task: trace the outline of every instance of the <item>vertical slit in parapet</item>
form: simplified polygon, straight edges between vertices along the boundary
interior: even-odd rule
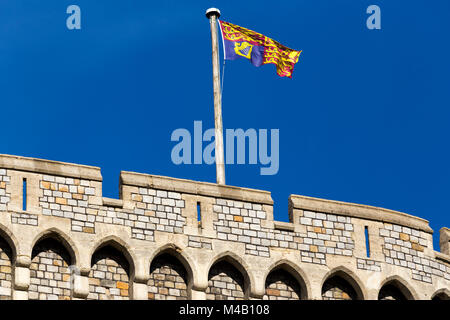
[[[21,210],[26,211],[27,209],[27,182],[26,178],[23,178],[23,209]]]
[[[197,202],[197,213],[198,227],[201,228],[201,206],[200,202]]]
[[[368,226],[365,226],[365,231],[366,253],[367,257],[370,257],[370,244],[368,230]]]

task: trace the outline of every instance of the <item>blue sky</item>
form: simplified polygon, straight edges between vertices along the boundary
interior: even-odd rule
[[[449,195],[450,79],[449,44],[448,40],[450,4],[449,0],[421,1],[395,1],[335,0],[270,2],[266,1],[200,1],[48,0],[7,0],[0,2],[0,63],[1,153],[42,158],[98,166],[102,167],[104,196],[118,197],[119,170],[124,170],[215,182],[215,165],[173,165],[170,156],[174,143],[170,141],[171,132],[179,127],[193,130],[193,120],[201,120],[205,129],[214,127],[212,88],[210,29],[203,12],[213,5],[222,10],[222,19],[262,33],[292,48],[304,50],[291,79],[277,77],[273,64],[256,68],[244,60],[227,62],[223,96],[223,128],[280,129],[280,170],[276,176],[260,176],[259,165],[233,165],[226,168],[227,184],[271,191],[275,204],[274,211],[276,220],[287,221],[288,195],[295,194],[373,205],[401,211],[427,219],[436,234],[442,226],[450,226],[447,200]],[[66,8],[73,3],[81,7],[82,29],[73,31],[66,29]],[[371,3],[381,7],[381,30],[368,30],[366,9]],[[434,244],[438,249],[438,234],[434,235]]]

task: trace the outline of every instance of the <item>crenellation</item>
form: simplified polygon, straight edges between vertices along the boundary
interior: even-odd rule
[[[44,215],[68,218],[72,220],[72,231],[83,232],[90,231],[94,227],[92,222],[87,222],[86,208],[88,207],[89,195],[95,195],[95,182],[91,181],[48,175],[43,175],[40,184],[43,196],[39,198],[39,204],[42,209],[42,214]]]
[[[350,235],[353,230],[353,226],[351,218],[318,212],[308,211],[304,211],[299,214],[300,225],[306,227],[306,236],[303,236],[303,244],[300,248],[302,261],[308,263],[326,264],[326,257],[329,255],[340,255],[349,256],[353,255],[354,242]]]
[[[424,251],[429,246],[424,232],[398,225],[385,224],[384,228],[380,228],[380,235],[384,240],[384,244],[382,244],[383,251],[386,263],[410,269],[412,273],[412,278],[415,280],[432,283],[432,274],[439,277],[445,277],[448,272],[450,272],[450,268],[441,263],[435,262],[425,256]]]
[[[450,284],[449,228],[440,229],[441,254],[433,250],[432,231],[426,220],[395,211],[367,206],[293,195],[289,199],[289,222],[273,221],[273,202],[269,192],[123,171],[120,177],[120,199],[103,198],[100,168],[41,160],[0,155],[0,299],[12,298],[14,290],[26,291],[29,299],[71,299],[74,295],[83,299],[181,299],[190,298],[192,286],[209,299],[296,299],[309,296],[301,277],[311,277],[308,283],[324,283],[322,295],[314,299],[340,299],[361,298],[365,289],[351,290],[342,280],[348,279],[350,272],[340,278],[331,273],[336,268],[348,268],[365,281],[372,275],[397,274],[413,287],[414,295],[430,299],[434,290]],[[17,280],[12,277],[17,235],[28,240],[18,246],[33,245],[28,251],[39,249],[34,241],[42,235],[59,233],[55,240],[61,241],[70,253],[56,255],[53,249],[44,250],[20,262],[16,268]],[[267,281],[256,288],[252,274],[263,274],[278,262],[289,260],[290,265],[258,281]],[[73,263],[80,270],[81,288],[68,288],[69,278],[75,281],[68,270]],[[21,182],[25,177],[27,181],[29,207],[21,211],[22,192]],[[155,264],[143,261],[169,244],[176,254],[167,256],[164,250],[154,257]],[[370,258],[366,257],[364,228],[370,225]],[[208,284],[197,282],[206,277],[192,274],[208,272]],[[104,239],[116,239],[113,246],[100,245]],[[201,208],[201,219],[198,218],[197,203]],[[146,274],[141,268],[152,265]],[[29,281],[26,275],[28,269],[31,275]],[[319,275],[325,277],[322,282],[318,280]]]

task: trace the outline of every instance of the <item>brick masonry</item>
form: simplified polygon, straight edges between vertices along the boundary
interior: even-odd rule
[[[211,239],[195,236],[188,236],[188,246],[194,248],[200,248],[205,249],[212,250],[212,241]]]
[[[270,257],[269,246],[274,245],[278,245],[281,240],[281,245],[287,245],[286,237],[280,237],[280,240],[276,240],[274,234],[270,233],[268,229],[262,228],[261,221],[266,218],[266,213],[260,204],[254,204],[246,202],[228,200],[220,199],[216,199],[216,203],[213,207],[214,212],[217,213],[218,220],[214,222],[214,227],[217,232],[217,238],[223,240],[245,243],[246,250],[246,254],[256,255],[264,257]]]
[[[133,235],[145,233],[146,230],[154,231],[155,230],[173,233],[183,233],[183,228],[186,221],[185,217],[182,216],[181,211],[185,206],[184,200],[181,199],[181,194],[177,192],[169,192],[161,190],[157,190],[148,188],[139,188],[139,193],[133,193],[132,196],[133,201],[136,201],[136,207],[134,213],[137,217],[138,220],[132,229]],[[139,239],[145,239],[141,236],[134,236]]]
[[[379,232],[384,241],[382,245],[386,263],[397,266],[410,269],[412,273],[412,278],[416,280],[428,283],[432,283],[432,275],[445,278],[450,281],[450,267],[442,263],[430,259],[425,256],[424,251],[427,247],[427,242],[424,233],[420,231],[406,227],[384,223],[384,228],[380,228]]]
[[[12,254],[11,250],[8,244],[0,237],[0,300],[11,300],[12,276],[12,267],[11,269]]]
[[[70,256],[60,243],[52,239],[46,239],[37,244],[34,249],[32,255],[32,262],[30,266],[30,277],[29,300],[71,300],[71,274],[69,269],[70,261]]]
[[[95,215],[91,214],[96,211],[88,208],[88,197],[95,194],[95,188],[91,186],[91,182],[87,180],[83,180],[56,176],[44,175],[42,181],[40,181],[40,187],[43,192],[43,196],[38,200],[42,209],[42,214],[45,215],[60,217],[71,219],[73,231],[81,231],[90,233],[94,233],[94,229]]]
[[[95,195],[96,191],[90,181],[45,175],[40,185],[44,195],[40,200],[42,214],[68,218],[72,220],[72,230],[89,233],[95,233],[95,223],[98,222],[107,224],[120,225],[131,227],[132,237],[141,240],[154,241],[154,230],[175,233],[182,233],[186,220],[181,214],[181,210],[184,206],[184,200],[181,200],[181,193],[145,188],[139,188],[139,193],[132,194],[132,198],[136,203],[136,208],[132,210],[94,205],[88,207],[89,196]]]
[[[299,300],[301,296],[301,290],[299,285],[296,279],[286,271],[279,269],[271,272],[266,280],[265,288],[266,288],[264,297],[262,298],[265,300]]]
[[[111,247],[107,246],[98,250],[94,255],[93,258],[91,270],[89,274],[89,294],[87,298],[90,300],[129,300],[129,265],[125,258],[121,253]]]
[[[14,224],[21,224],[25,225],[38,226],[38,215],[26,213],[26,212],[19,213],[14,211],[11,215],[11,222]]]
[[[303,242],[299,247],[301,254],[301,258],[303,262],[322,264],[326,264],[326,255],[336,255],[353,256],[354,242],[352,238],[352,233],[354,230],[354,226],[352,223],[352,218],[338,215],[321,213],[320,212],[304,211],[300,218],[300,224],[306,227],[306,234],[301,234]]]
[[[359,258],[356,261],[358,270],[359,269],[366,270],[376,272],[381,272],[381,264],[380,262],[369,259],[365,259]]]
[[[6,192],[6,186],[11,183],[10,182],[10,176],[7,175],[7,170],[5,169],[0,169],[0,211],[6,211],[7,205],[11,199],[11,195],[10,194]]]
[[[54,228],[61,230],[83,257],[82,262],[93,261],[89,275],[89,299],[128,299],[133,292],[127,260],[112,252],[87,258],[87,248],[112,234],[128,244],[141,273],[148,260],[148,253],[170,243],[180,248],[194,264],[212,262],[216,254],[230,251],[247,265],[249,275],[269,271],[264,269],[286,258],[314,280],[317,271],[324,276],[331,268],[342,266],[354,272],[364,282],[374,271],[382,279],[389,266],[419,293],[427,291],[426,298],[433,296],[429,291],[441,289],[450,283],[450,258],[444,246],[441,253],[433,250],[429,224],[416,218],[381,209],[297,196],[289,198],[300,202],[290,204],[290,216],[292,223],[279,223],[272,220],[273,208],[268,192],[155,176],[126,173],[121,175],[121,200],[102,198],[101,175],[96,175],[93,168],[62,166],[53,168],[53,163],[32,162],[27,168],[26,160],[14,158],[14,163],[20,164],[20,169],[0,168],[0,239],[4,239],[0,255],[0,299],[11,297],[13,274],[16,267],[10,264],[16,258],[7,256],[21,246],[21,268],[32,270],[28,292],[31,299],[68,299],[72,295],[58,286],[59,279],[67,276],[67,259],[53,251],[43,251],[31,257],[25,257],[35,236]],[[139,274],[139,296],[154,299],[184,299],[192,294],[185,271],[179,262],[163,262],[144,275]],[[252,290],[235,268],[225,264],[225,260],[214,265],[210,271],[207,291],[202,293],[209,299],[246,299]],[[270,275],[264,298],[271,299],[296,299],[300,297],[295,284],[284,275],[275,280]],[[353,293],[336,285],[324,291],[324,298],[347,299]],[[370,241],[373,254],[369,259],[363,251],[364,228],[369,225],[372,232]],[[22,178],[27,178],[27,211],[21,211]],[[195,207],[199,201],[206,214],[199,229]],[[87,277],[89,266],[84,265],[83,277]],[[65,173],[72,177],[56,176],[54,172]],[[447,232],[444,227],[442,240],[445,244]],[[209,272],[198,268],[192,268],[192,272]],[[37,271],[52,273],[48,278]],[[56,272],[53,263],[62,264]],[[0,155],[0,160],[8,163],[4,155]],[[13,251],[6,243],[15,243]],[[403,225],[387,223],[394,220]],[[197,274],[194,279],[207,278]],[[24,277],[28,270],[21,270]],[[265,287],[259,283],[258,290]],[[35,172],[39,169],[46,173]]]
[[[357,296],[355,291],[347,281],[338,276],[336,276],[327,280],[324,284],[322,290],[322,296],[323,300],[356,300]]]
[[[152,263],[150,271],[150,277],[147,284],[148,286],[148,298],[151,300],[183,300],[188,299],[187,286],[187,274],[185,269],[177,259],[168,254],[162,254],[155,259]]]
[[[218,199],[212,210],[218,214],[218,219],[214,224],[219,239],[230,241],[242,242],[246,244],[246,254],[270,257],[270,247],[287,248],[300,251],[302,262],[321,264],[326,264],[326,254],[352,256],[354,247],[354,242],[351,235],[354,229],[351,218],[347,217],[308,211],[304,212],[300,219],[300,224],[306,227],[304,232],[297,232],[264,228],[260,222],[266,218],[266,213],[260,204],[254,204],[246,202]]]
[[[208,287],[206,291],[206,296],[207,300],[244,300],[244,279],[241,273],[234,267],[229,263],[225,261],[220,261],[211,267],[208,278]]]

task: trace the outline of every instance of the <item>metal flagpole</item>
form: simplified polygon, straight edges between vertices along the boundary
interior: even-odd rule
[[[206,16],[210,21],[212,48],[213,79],[214,95],[214,104],[215,126],[215,149],[216,171],[217,184],[225,185],[225,175],[224,152],[223,136],[222,115],[222,103],[221,99],[220,76],[219,64],[218,41],[217,21],[220,16],[220,10],[215,8],[211,8],[206,11]]]

